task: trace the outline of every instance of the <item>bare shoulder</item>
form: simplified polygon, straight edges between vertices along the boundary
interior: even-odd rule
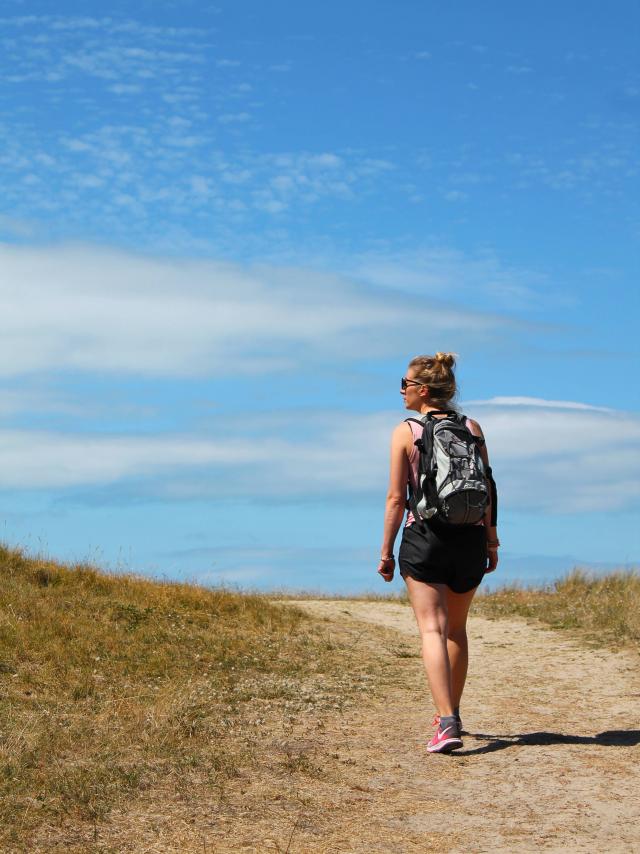
[[[467,422],[470,430],[473,434],[481,438],[484,438],[484,434],[480,425],[475,419],[467,418]]]
[[[394,429],[392,435],[392,444],[402,446],[406,448],[410,448],[413,442],[411,427],[406,421],[402,421]]]

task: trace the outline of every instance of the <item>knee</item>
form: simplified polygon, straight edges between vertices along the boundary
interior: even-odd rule
[[[422,621],[420,628],[420,633],[423,641],[429,636],[436,634],[446,638],[448,633],[448,624],[446,615],[437,613]]]
[[[457,643],[461,645],[467,642],[467,633],[465,625],[459,626],[448,626],[447,635],[448,639]]]

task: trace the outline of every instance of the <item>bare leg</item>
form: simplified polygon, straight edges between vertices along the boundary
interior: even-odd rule
[[[452,700],[454,708],[459,707],[466,680],[468,665],[468,643],[466,627],[468,613],[473,598],[477,588],[462,594],[453,593],[447,586],[446,591],[448,619],[447,647],[451,670]]]
[[[454,706],[452,697],[451,676],[447,646],[447,605],[446,586],[441,584],[429,584],[418,581],[410,577],[405,578],[411,604],[416,618],[422,641],[422,656],[434,703],[438,713],[442,716],[452,715]]]

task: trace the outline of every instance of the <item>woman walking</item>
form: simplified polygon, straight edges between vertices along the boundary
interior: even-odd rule
[[[499,542],[495,525],[495,486],[491,477],[487,451],[480,424],[468,418],[465,425],[477,439],[480,454],[488,475],[486,484],[489,498],[483,517],[474,524],[450,524],[441,520],[437,513],[429,518],[416,519],[413,510],[408,511],[399,552],[400,572],[405,582],[422,641],[422,656],[437,715],[434,721],[436,732],[426,747],[429,752],[448,752],[462,746],[462,725],[459,708],[468,668],[467,616],[475,592],[485,573],[497,567]],[[423,434],[423,424],[409,418],[397,426],[392,434],[390,478],[386,502],[381,558],[378,571],[387,583],[393,579],[395,565],[393,546],[404,515],[407,491],[415,496],[418,485],[419,441]],[[400,386],[406,409],[414,411],[424,418],[439,419],[455,409],[452,404],[457,390],[454,372],[455,356],[449,353],[436,353],[436,356],[418,356],[411,361]]]

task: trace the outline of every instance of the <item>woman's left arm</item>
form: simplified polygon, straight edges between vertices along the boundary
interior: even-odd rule
[[[500,543],[496,527],[492,525],[493,510],[491,494],[490,494],[488,506],[485,512],[484,523],[487,541],[488,561],[487,572],[494,571],[498,564],[498,550]],[[482,439],[483,443],[480,447],[480,454],[487,470],[489,468],[489,460],[488,453],[482,430],[479,424],[471,419],[467,419],[472,433]]]
[[[396,537],[404,516],[408,475],[408,459],[407,455],[408,427],[404,422],[396,427],[392,435],[389,485],[386,499],[381,557],[378,569],[385,581],[392,581],[395,567],[395,560],[393,556],[393,550]]]

